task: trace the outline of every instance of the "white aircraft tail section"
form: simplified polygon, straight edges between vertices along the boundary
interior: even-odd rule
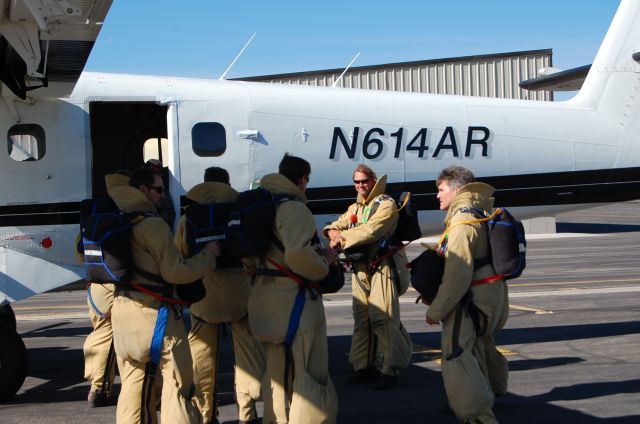
[[[637,116],[640,112],[640,64],[633,59],[634,53],[640,52],[640,0],[622,0],[588,75],[579,93],[572,101],[587,108],[599,111],[627,130],[631,127],[636,127],[639,120]]]

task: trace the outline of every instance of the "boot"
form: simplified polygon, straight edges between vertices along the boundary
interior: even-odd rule
[[[376,368],[365,368],[367,369],[362,369],[355,371],[355,373],[348,378],[347,381],[348,384],[357,384],[370,383],[375,381],[378,379],[379,373]]]
[[[101,391],[97,391],[91,390],[88,395],[87,401],[90,408],[102,407],[107,405],[107,397],[105,393]]]
[[[390,375],[380,374],[378,381],[375,387],[376,390],[386,390],[391,389],[397,386],[397,376],[393,375]]]

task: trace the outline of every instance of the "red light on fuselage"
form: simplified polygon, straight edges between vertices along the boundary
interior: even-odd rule
[[[41,240],[41,245],[44,249],[48,249],[52,247],[53,245],[53,240],[49,237],[45,237],[45,238]]]

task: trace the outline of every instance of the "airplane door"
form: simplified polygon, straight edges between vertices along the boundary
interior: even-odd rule
[[[13,211],[23,215],[30,212],[46,213],[59,212],[63,209],[73,208],[70,204],[86,197],[86,169],[84,135],[85,114],[80,107],[61,100],[51,99],[39,99],[32,104],[16,103],[16,110],[19,118],[12,118],[0,112],[0,130],[5,136],[5,147],[0,150],[0,185],[2,192],[0,199],[0,206],[10,206],[27,204],[44,206],[31,206],[29,211]],[[50,215],[45,221],[54,221]]]
[[[179,197],[195,185],[202,182],[205,169],[212,166],[222,167],[228,171],[231,177],[231,185],[239,191],[248,189],[252,180],[249,170],[250,139],[242,139],[238,134],[248,130],[248,108],[246,102],[239,100],[218,101],[214,100],[191,100],[171,103],[168,114],[169,153],[168,165],[174,177],[170,184],[170,190],[175,197],[174,202],[179,202]]]

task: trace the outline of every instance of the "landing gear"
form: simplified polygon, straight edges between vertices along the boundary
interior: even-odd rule
[[[10,399],[21,387],[25,379],[27,372],[27,352],[24,344],[20,336],[16,331],[16,324],[14,312],[9,305],[3,305],[0,310],[0,402]]]

